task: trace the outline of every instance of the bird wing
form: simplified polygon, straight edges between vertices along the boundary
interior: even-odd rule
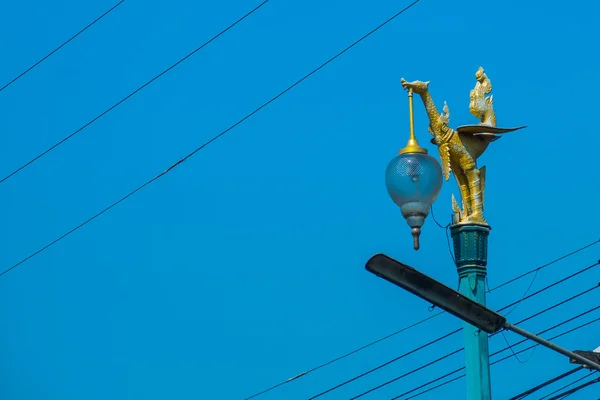
[[[465,125],[459,127],[456,129],[459,133],[464,134],[482,135],[489,136],[494,136],[498,134],[506,133],[526,128],[526,126],[521,126],[513,128],[502,128],[486,125]]]

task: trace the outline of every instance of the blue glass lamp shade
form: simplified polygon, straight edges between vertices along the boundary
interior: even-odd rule
[[[387,167],[385,179],[388,192],[394,202],[400,207],[402,215],[406,220],[412,231],[415,251],[419,249],[419,237],[422,226],[430,210],[431,206],[439,194],[442,184],[442,171],[440,165],[432,156],[422,153],[406,153],[393,158]]]

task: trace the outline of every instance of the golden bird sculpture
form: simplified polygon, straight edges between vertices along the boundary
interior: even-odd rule
[[[403,88],[419,95],[423,101],[430,123],[428,129],[433,136],[431,142],[438,147],[444,177],[447,181],[452,171],[457,181],[462,201],[462,210],[452,195],[453,210],[455,213],[455,223],[463,223],[487,225],[483,211],[486,167],[477,168],[477,160],[488,147],[490,143],[500,138],[502,134],[525,128],[525,126],[513,128],[497,128],[496,123],[496,117],[493,106],[492,85],[483,68],[479,67],[475,75],[476,81],[475,87],[470,93],[469,111],[481,121],[477,124],[460,126],[455,130],[449,126],[450,116],[448,105],[444,103],[443,112],[439,113],[429,92],[429,82],[415,81],[411,82],[401,79]]]

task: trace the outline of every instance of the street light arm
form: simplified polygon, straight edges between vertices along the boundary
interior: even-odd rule
[[[600,371],[600,364],[594,362],[588,359],[568,350],[563,348],[540,337],[524,330],[507,322],[504,324],[504,328],[544,346],[550,349],[566,356],[570,358],[591,369],[596,369],[594,370]]]

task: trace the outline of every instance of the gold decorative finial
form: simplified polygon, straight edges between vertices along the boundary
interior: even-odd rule
[[[427,150],[419,146],[419,145],[414,132],[414,123],[413,100],[413,90],[410,88],[408,88],[409,110],[410,131],[410,135],[406,147],[405,147],[399,151],[399,154],[414,153],[423,153],[427,154]]]
[[[439,113],[428,90],[429,82],[414,81],[410,83],[401,78],[402,87],[409,91],[409,97],[411,121],[411,139],[414,139],[412,116],[412,92],[418,94],[423,102],[430,122],[429,131],[433,136],[432,142],[438,147],[442,169],[445,179],[449,179],[450,172],[454,172],[460,191],[462,202],[462,210],[452,195],[452,207],[455,213],[455,223],[472,223],[488,225],[483,215],[485,180],[486,167],[477,168],[476,160],[482,155],[490,143],[500,138],[500,134],[524,128],[524,126],[513,128],[496,128],[496,118],[493,107],[493,98],[490,94],[492,89],[492,85],[483,68],[479,67],[475,75],[476,81],[475,87],[470,93],[469,111],[480,120],[479,124],[462,126],[454,130],[449,125],[449,109],[445,103],[443,113]],[[412,143],[410,139],[408,149]]]

